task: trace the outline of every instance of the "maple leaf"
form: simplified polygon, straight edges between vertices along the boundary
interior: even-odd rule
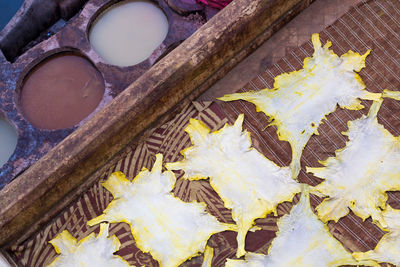
[[[129,224],[138,248],[145,252],[149,252],[162,266],[176,266],[204,251],[208,240],[212,234],[228,230],[236,230],[237,226],[221,223],[205,211],[206,207],[205,203],[190,202],[186,203],[175,197],[171,193],[176,181],[174,173],[170,171],[162,172],[162,155],[157,153],[155,162],[151,172],[144,168],[131,182],[120,172],[113,173],[103,185],[115,197],[100,216],[89,221],[90,226],[104,221],[113,222],[125,222]]]
[[[366,260],[359,262],[348,252],[344,248],[341,243],[330,234],[329,229],[326,225],[322,223],[312,211],[309,199],[309,190],[307,186],[304,187],[300,201],[293,207],[291,213],[278,219],[278,231],[276,236],[268,250],[268,255],[253,253],[247,253],[244,260],[236,260],[228,259],[225,266],[228,267],[262,267],[267,266],[276,267],[280,266],[284,267],[289,266],[305,266],[309,267],[351,265],[358,265],[360,264],[372,266],[380,266],[373,261]]]
[[[49,242],[53,245],[57,253],[60,254],[48,267],[65,266],[86,266],[107,267],[111,266],[116,267],[125,267],[130,266],[127,262],[120,257],[112,253],[120,248],[120,241],[114,236],[107,238],[109,225],[105,223],[100,225],[100,231],[96,238],[94,233],[92,233],[88,236],[78,242],[67,230],[65,230]]]
[[[296,71],[275,76],[274,88],[226,95],[218,99],[225,101],[245,100],[255,104],[257,111],[265,113],[272,121],[269,125],[276,125],[279,139],[290,143],[292,150],[292,158],[291,165],[293,178],[296,178],[300,170],[300,158],[303,150],[308,141],[313,134],[318,134],[318,128],[325,116],[335,111],[337,105],[343,108],[354,110],[362,110],[363,106],[358,98],[374,100],[379,98],[381,94],[374,94],[364,90],[365,86],[359,75],[353,71],[360,71],[365,65],[365,59],[371,51],[367,51],[363,56],[350,50],[340,57],[330,50],[331,42],[327,42],[323,47],[318,34],[312,34],[312,41],[314,48],[314,55],[310,58],[305,58],[303,69]]]
[[[360,252],[353,253],[354,257],[360,260],[375,260],[379,262],[387,262],[399,266],[400,264],[400,210],[395,210],[389,206],[383,211],[382,215],[384,219],[388,225],[385,231],[388,231],[377,244],[374,250],[368,251],[364,253]]]
[[[307,171],[312,173],[316,176],[325,180],[315,187],[312,191],[323,197],[328,196],[316,209],[321,220],[325,222],[332,220],[337,221],[349,213],[349,208],[358,216],[364,220],[370,216],[375,221],[379,222],[383,227],[387,227],[380,208],[384,208],[387,198],[386,191],[400,190],[400,170],[399,166],[400,158],[400,141],[399,137],[395,137],[380,124],[378,123],[377,114],[383,100],[382,99],[374,101],[367,116],[363,116],[359,119],[348,122],[348,131],[342,134],[348,135],[349,139],[345,148],[336,151],[336,157],[331,157],[326,160],[320,162],[326,167],[314,168],[307,167]],[[395,98],[396,93],[385,91],[382,96]]]
[[[248,231],[253,225],[255,219],[264,217],[271,212],[276,213],[276,208],[279,203],[292,200],[293,196],[300,191],[300,185],[292,179],[289,167],[280,167],[265,157],[251,146],[250,134],[246,131],[242,131],[242,126],[244,115],[240,114],[233,126],[226,125],[218,131],[211,133],[209,128],[199,120],[191,119],[185,131],[190,135],[193,146],[186,149],[181,152],[185,157],[181,162],[167,163],[166,167],[171,170],[177,170],[181,169],[185,171],[184,178],[194,180],[210,178],[210,184],[219,195],[227,208],[232,209],[232,216],[238,227],[238,247],[237,256],[239,257],[245,254],[245,238]]]

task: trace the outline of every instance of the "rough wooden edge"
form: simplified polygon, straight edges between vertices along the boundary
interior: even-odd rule
[[[79,188],[98,170],[116,155],[140,133],[151,125],[184,99],[188,99],[196,97],[208,88],[205,84],[210,76],[219,71],[219,76],[223,75],[225,64],[235,64],[234,56],[239,54],[254,40],[283,17],[289,15],[300,3],[304,9],[312,0],[235,0],[178,47],[133,83],[107,106],[52,150],[24,173],[0,191],[0,246],[5,247],[12,241],[21,238],[27,232],[31,232],[41,226],[36,222],[47,216],[45,214],[67,196],[79,192]]]

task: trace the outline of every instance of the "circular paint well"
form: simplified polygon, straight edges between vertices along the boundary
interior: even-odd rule
[[[0,114],[0,168],[7,162],[15,150],[16,146],[17,146],[18,136],[16,129],[3,117]]]
[[[101,14],[95,21],[89,33],[89,40],[94,50],[109,64],[120,66],[129,66],[137,64],[148,58],[152,53],[163,41],[167,35],[168,31],[168,21],[164,13],[158,6],[148,1],[124,1],[110,7]]]
[[[94,111],[103,98],[105,89],[103,77],[96,68],[86,58],[70,53],[62,53],[50,57],[33,68],[25,79],[20,92],[20,105],[25,118],[34,126],[41,129],[49,129],[51,130],[69,128],[77,124]]]

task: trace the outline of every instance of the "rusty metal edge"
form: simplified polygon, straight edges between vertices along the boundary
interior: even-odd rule
[[[73,133],[30,168],[0,191],[0,247],[6,247],[10,243],[38,229],[51,218],[47,214],[50,210],[58,211],[67,204],[66,197],[76,196],[99,169],[119,153],[141,133],[182,101],[193,99],[206,90],[213,80],[220,78],[244,57],[262,43],[262,41],[254,42],[260,35],[264,41],[282,26],[277,27],[265,34],[264,32],[285,16],[293,16],[310,4],[311,0],[235,0],[167,56],[150,69],[90,120]],[[63,205],[56,206],[63,200]]]

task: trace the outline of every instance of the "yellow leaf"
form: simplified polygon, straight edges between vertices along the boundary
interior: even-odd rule
[[[379,267],[379,265],[372,261],[363,261],[359,262],[348,252],[343,247],[340,242],[331,235],[327,226],[320,221],[312,211],[310,206],[308,188],[305,186],[299,203],[293,207],[289,215],[285,215],[278,220],[278,226],[279,230],[268,251],[268,255],[253,253],[249,253],[245,256],[245,260],[236,260],[228,259],[225,267],[258,267],[271,266],[276,267],[299,266],[315,267],[326,266],[356,265],[360,264]]]
[[[325,180],[314,188],[314,191],[321,196],[328,196],[317,208],[318,214],[322,221],[326,222],[330,220],[337,221],[349,212],[349,208],[358,216],[365,220],[367,218],[371,216],[373,220],[379,222],[383,227],[387,227],[380,208],[384,208],[387,198],[386,191],[400,190],[400,170],[399,166],[400,158],[400,139],[390,134],[383,126],[378,123],[377,116],[380,106],[383,100],[378,101],[374,101],[370,109],[368,116],[363,116],[359,119],[348,122],[348,131],[343,133],[349,137],[346,147],[340,150],[336,151],[336,157],[332,157],[322,162],[326,167],[316,168],[307,168],[308,171]]]
[[[110,225],[104,223],[100,225],[100,231],[96,238],[94,232],[78,242],[69,232],[65,230],[60,234],[50,241],[59,255],[49,266],[50,267],[64,266],[105,267],[125,267],[130,266],[127,262],[120,257],[112,253],[119,249],[120,243],[118,239],[114,236],[107,238],[108,234],[108,226]]]
[[[302,152],[310,137],[314,134],[318,134],[317,129],[325,116],[335,111],[337,105],[343,108],[354,110],[363,108],[358,98],[374,100],[379,98],[381,94],[374,94],[365,90],[365,86],[359,75],[353,71],[360,71],[365,65],[365,59],[371,51],[367,51],[364,55],[350,51],[340,57],[328,48],[332,45],[329,41],[322,47],[318,34],[312,34],[312,41],[314,48],[313,57],[305,59],[303,69],[289,73],[285,73],[275,77],[274,88],[235,94],[227,95],[218,99],[225,101],[245,100],[255,104],[257,111],[261,111],[271,118],[271,125],[276,125],[279,139],[290,142],[292,150],[292,160],[291,165],[293,178],[296,178],[300,170],[300,159]]]
[[[226,207],[232,209],[233,220],[237,223],[239,229],[238,234],[238,257],[245,255],[245,238],[248,231],[253,225],[255,219],[264,217],[271,212],[275,212],[278,204],[285,201],[291,201],[294,195],[300,191],[300,185],[292,179],[289,167],[279,167],[251,146],[250,134],[246,131],[242,131],[242,126],[244,115],[242,114],[237,119],[233,126],[226,125],[218,131],[210,133],[209,129],[199,120],[191,119],[186,129],[194,145],[181,152],[185,157],[182,161],[166,164],[167,168],[171,170],[183,169],[185,173],[184,177],[193,180],[210,178],[210,184],[223,200]]]
[[[162,155],[157,153],[155,162],[151,171],[144,169],[131,182],[120,172],[112,174],[103,186],[114,195],[114,199],[104,211],[102,215],[89,221],[90,226],[104,221],[113,222],[125,222],[129,224],[137,246],[144,252],[148,252],[159,262],[160,266],[173,267],[177,266],[194,256],[204,252],[207,241],[213,234],[227,230],[237,230],[236,226],[218,222],[216,218],[205,212],[206,207],[205,203],[190,202],[186,203],[175,197],[171,193],[176,181],[174,173],[170,171],[162,172]]]

